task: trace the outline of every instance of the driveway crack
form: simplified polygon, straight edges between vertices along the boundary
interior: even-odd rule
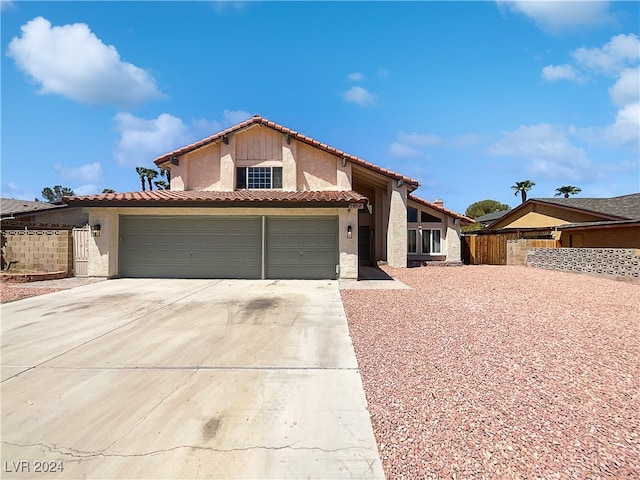
[[[32,444],[18,444],[6,441],[1,441],[4,445],[21,448],[42,448],[50,453],[57,454],[76,460],[82,460],[94,458],[129,458],[144,457],[162,454],[178,450],[185,449],[216,452],[221,453],[229,453],[245,451],[260,450],[274,451],[283,450],[318,451],[326,453],[333,453],[351,450],[362,450],[362,446],[353,446],[330,449],[314,446],[297,446],[293,444],[278,446],[254,445],[244,447],[228,448],[221,448],[209,447],[198,445],[179,445],[163,449],[160,449],[137,453],[104,453],[108,448],[98,451],[87,451],[40,442]]]

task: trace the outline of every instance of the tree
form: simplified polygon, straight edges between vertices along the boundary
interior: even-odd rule
[[[155,185],[158,190],[168,190],[169,188],[169,184],[164,180],[159,180],[154,182]]]
[[[148,182],[149,190],[153,190],[153,185],[152,181],[159,176],[157,171],[153,169],[145,169],[146,171],[146,177]]]
[[[115,190],[109,188],[105,188],[101,193],[103,194],[110,193],[116,193]]]
[[[508,210],[510,208],[508,204],[503,204],[497,201],[489,199],[479,201],[472,204],[467,208],[465,212],[465,216],[476,219],[477,218],[490,213],[494,213],[500,211]]]
[[[580,193],[581,191],[582,190],[578,187],[572,186],[563,186],[556,189],[556,194],[553,196],[564,196],[564,198],[569,198],[570,195],[574,195]]]
[[[57,185],[52,188],[48,187],[43,188],[41,193],[42,197],[46,199],[50,203],[60,202],[64,196],[74,196],[75,194],[71,188]]]
[[[522,203],[526,202],[527,196],[527,192],[530,191],[533,186],[535,186],[535,183],[529,180],[524,180],[526,181],[516,182],[511,188],[515,190],[514,194],[516,195],[520,194],[522,199]]]
[[[146,176],[146,171],[147,169],[143,167],[136,167],[135,169],[138,174],[140,178],[142,189],[142,191],[146,191],[146,186],[145,182]]]
[[[171,173],[169,169],[161,168],[160,169],[160,175],[165,178],[166,178],[167,185],[165,189],[168,190],[170,190]]]

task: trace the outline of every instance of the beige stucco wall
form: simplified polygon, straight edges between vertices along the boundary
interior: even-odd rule
[[[528,212],[528,213],[512,222],[508,226],[508,228],[521,228],[544,227],[549,227],[567,224],[568,222],[561,219],[535,212]]]
[[[511,212],[491,226],[492,229],[517,228],[551,227],[571,223],[575,223],[601,220],[606,219],[601,216],[589,214],[585,212],[572,210],[551,205],[536,203],[531,203]]]
[[[221,141],[206,146],[179,158],[179,164],[171,166],[171,190],[210,190],[231,191],[235,190],[235,168],[239,166],[283,166],[283,191],[293,191],[352,190],[352,170],[350,162],[343,162],[340,158],[290,138],[287,143],[287,136],[267,128],[256,127],[228,136],[228,145]]]
[[[338,242],[340,273],[340,278],[356,279],[358,274],[357,247],[357,232],[358,228],[356,211],[345,208],[183,208],[176,207],[167,208],[156,208],[116,207],[112,208],[89,208],[90,225],[101,223],[101,237],[92,237],[89,246],[89,265],[88,270],[89,276],[106,277],[113,277],[118,275],[118,239],[119,215],[172,216],[256,216],[338,216]],[[348,225],[352,226],[353,237],[349,240],[346,235]]]
[[[387,242],[388,247],[387,252],[387,261],[390,266],[395,267],[407,267],[407,190],[406,185],[398,186],[398,182],[394,180],[390,182],[388,189],[389,201],[389,214],[388,219]]]
[[[185,155],[183,162],[188,166],[188,173],[185,185],[185,190],[208,190],[215,191],[220,190],[221,185],[220,182],[221,177],[220,170],[220,143],[210,145]]]
[[[90,237],[89,248],[88,275],[98,277],[109,277],[117,275],[118,259],[118,208],[89,208],[89,221],[90,225],[101,224],[101,231],[99,237]]]
[[[453,218],[449,218],[446,233],[446,261],[453,262],[459,262],[462,260],[461,245],[461,240],[460,225],[458,221],[457,225]]]
[[[336,157],[304,144],[299,143],[297,149],[298,158],[297,161],[298,168],[297,177],[297,183],[298,191],[338,190],[337,171],[337,164]]]

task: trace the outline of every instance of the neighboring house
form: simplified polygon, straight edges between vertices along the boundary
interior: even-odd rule
[[[501,218],[511,210],[503,210],[495,212],[486,214],[479,217],[475,218],[475,221],[480,224],[482,228],[486,228],[497,220]]]
[[[488,226],[488,229],[505,231],[514,230],[525,231],[548,230],[556,240],[559,240],[562,247],[591,248],[640,248],[640,193],[609,198],[536,198],[528,200]]]
[[[88,214],[83,212],[81,208],[70,208],[64,204],[58,204],[36,201],[18,200],[14,199],[2,198],[0,201],[0,207],[2,226],[32,224],[39,225],[46,224],[65,225],[81,227],[88,223]]]
[[[64,199],[72,206],[87,208],[94,233],[89,250],[89,276],[224,278],[358,278],[359,265],[384,261],[393,266],[406,268],[408,259],[420,253],[426,259],[460,260],[460,222],[473,223],[470,219],[418,198],[410,194],[421,185],[417,180],[375,165],[256,115],[250,119],[195,143],[158,157],[154,164],[170,171],[170,190],[92,195]],[[408,221],[408,205],[420,212],[419,221]]]

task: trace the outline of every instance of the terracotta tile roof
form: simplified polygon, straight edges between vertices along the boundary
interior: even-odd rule
[[[409,194],[408,199],[416,202],[420,204],[441,212],[447,215],[460,220],[461,222],[471,224],[476,222],[474,219],[470,218],[451,210],[445,208],[441,205],[425,200],[413,194]]]
[[[119,193],[110,193],[70,197],[65,197],[64,201],[71,206],[154,206],[185,206],[190,205],[207,206],[212,203],[221,204],[216,206],[235,206],[243,204],[256,204],[255,206],[269,206],[269,204],[302,204],[306,206],[324,206],[331,204],[365,203],[368,198],[354,191],[308,191],[294,192],[275,190],[244,190],[223,192],[219,191],[188,191],[156,190]]]
[[[228,128],[211,136],[155,158],[154,163],[159,166],[169,161],[172,157],[176,157],[188,153],[204,146],[215,142],[221,140],[223,136],[235,133],[252,125],[257,124],[265,125],[284,134],[289,134],[292,138],[325,151],[329,153],[346,159],[352,162],[391,178],[400,179],[416,188],[420,186],[419,181],[385,168],[377,166],[370,162],[318,141],[310,137],[271,121],[259,115],[254,115],[252,118]]]

